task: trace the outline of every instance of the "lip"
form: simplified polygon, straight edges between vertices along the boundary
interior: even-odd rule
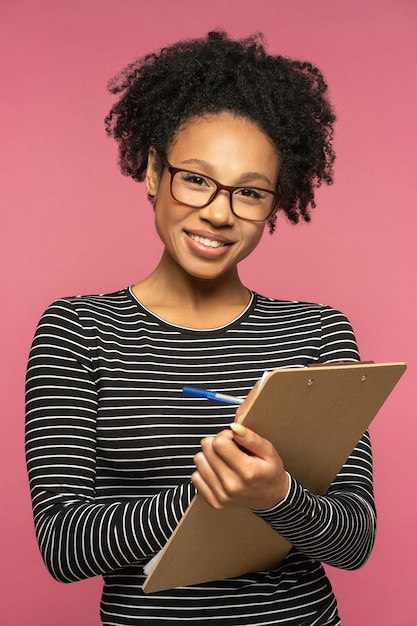
[[[204,239],[207,239],[211,241],[216,241],[221,243],[224,245],[230,245],[234,243],[233,241],[219,234],[216,234],[209,231],[197,230],[184,230],[185,234],[191,239],[191,236],[196,237],[200,237]]]
[[[193,230],[192,231],[184,230],[185,239],[189,248],[198,256],[210,259],[217,258],[226,254],[234,242],[231,240],[223,236],[215,234],[209,231]],[[212,247],[204,243],[193,238],[193,237],[197,237],[211,241],[221,243],[222,245]]]

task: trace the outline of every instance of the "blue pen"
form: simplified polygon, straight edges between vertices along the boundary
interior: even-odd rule
[[[182,390],[184,394],[190,395],[195,397],[199,397],[218,402],[233,405],[240,404],[244,402],[244,398],[240,398],[217,392],[189,386],[184,386]]]

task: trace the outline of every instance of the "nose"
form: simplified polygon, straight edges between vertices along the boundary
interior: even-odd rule
[[[201,219],[206,220],[218,227],[232,225],[235,219],[235,216],[231,207],[231,192],[224,190],[219,190],[211,202],[206,206],[200,209],[199,211]]]

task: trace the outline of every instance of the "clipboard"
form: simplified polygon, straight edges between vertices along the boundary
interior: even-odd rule
[[[278,451],[288,472],[302,485],[314,494],[324,494],[406,369],[406,363],[350,363],[298,368],[285,368],[271,371],[239,420],[261,436],[270,440]],[[248,509],[213,510],[198,493],[193,499],[170,539],[160,552],[155,564],[142,587],[144,594],[243,575],[251,572],[269,570],[278,566],[291,549],[291,544]]]

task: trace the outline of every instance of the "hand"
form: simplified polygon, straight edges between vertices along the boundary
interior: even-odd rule
[[[271,508],[284,498],[288,489],[288,476],[285,471],[281,458],[270,442],[242,425],[234,423],[231,429],[223,430],[214,437],[205,437],[201,443],[202,449],[194,457],[196,469],[191,478],[199,494],[215,509],[240,507],[264,510]]]

